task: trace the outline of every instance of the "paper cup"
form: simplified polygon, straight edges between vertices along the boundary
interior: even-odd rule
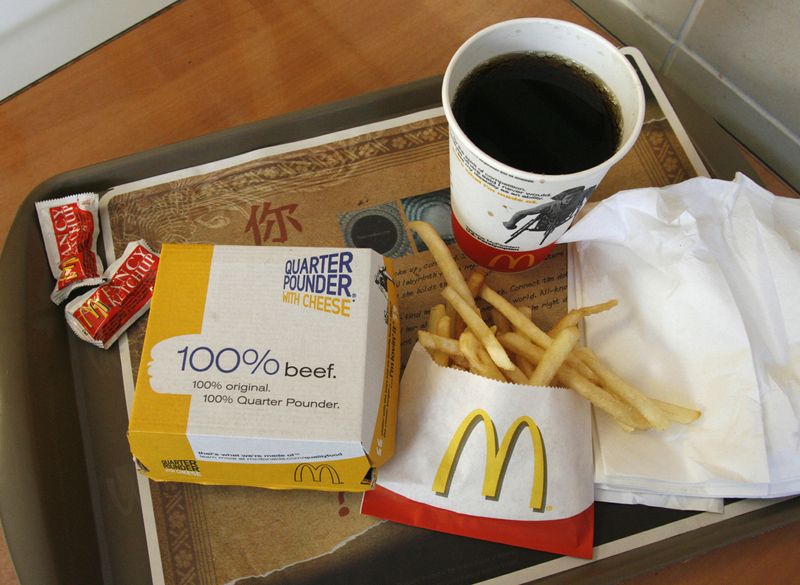
[[[526,270],[545,259],[609,169],[629,151],[638,137],[644,117],[644,93],[636,71],[624,56],[610,43],[597,34],[572,23],[552,19],[527,18],[498,23],[475,34],[458,49],[447,67],[442,88],[442,100],[450,132],[450,164],[453,235],[465,254],[480,265],[495,270],[512,272]],[[521,51],[560,56],[579,65],[600,78],[616,99],[620,112],[621,135],[618,148],[608,159],[594,166],[567,174],[542,174],[523,171],[496,160],[477,147],[456,121],[451,107],[459,85],[476,67],[497,56]]]

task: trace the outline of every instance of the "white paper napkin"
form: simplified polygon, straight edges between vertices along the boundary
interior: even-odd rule
[[[615,310],[586,318],[586,341],[606,362],[652,397],[700,409],[703,417],[689,425],[674,425],[666,431],[625,433],[604,414],[596,414],[595,479],[599,490],[690,497],[768,497],[800,493],[800,302],[800,200],[776,197],[740,174],[732,182],[699,178],[668,187],[624,191],[600,203],[566,233],[561,242],[576,242],[571,251],[575,305],[587,305],[615,298],[621,302]]]

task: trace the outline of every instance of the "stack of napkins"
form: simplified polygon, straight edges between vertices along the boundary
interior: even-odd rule
[[[675,424],[665,431],[625,432],[602,412],[595,415],[595,467],[596,499],[603,501],[640,503],[690,509],[718,510],[724,497],[774,497],[800,493],[800,200],[775,196],[739,174],[733,182],[699,178],[665,188],[648,188],[622,192],[598,204],[560,240],[572,242],[570,306],[583,306],[617,298],[619,307],[585,319],[586,343],[615,370],[652,397],[702,410],[702,417],[689,425]]]

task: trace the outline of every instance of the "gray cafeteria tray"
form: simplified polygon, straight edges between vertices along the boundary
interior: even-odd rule
[[[142,585],[150,582],[150,572],[136,478],[125,435],[127,420],[118,351],[104,352],[79,341],[65,327],[62,308],[52,304],[48,296],[53,285],[34,210],[35,201],[73,192],[105,190],[113,186],[255,150],[439,106],[441,78],[437,77],[367,95],[250,124],[55,176],[34,189],[19,208],[0,258],[0,272],[5,280],[0,292],[0,478],[0,519],[22,585],[121,583]],[[543,579],[547,583],[610,583],[771,528],[800,519],[800,498],[796,498]],[[728,180],[739,170],[757,180],[731,139],[684,97],[664,87],[711,175]],[[693,514],[635,506],[599,505],[597,511],[597,542],[608,542]]]

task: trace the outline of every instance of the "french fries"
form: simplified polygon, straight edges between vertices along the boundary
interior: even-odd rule
[[[502,381],[506,380],[505,378],[476,337],[471,331],[464,331],[459,338],[459,347],[469,363],[470,369],[476,373],[485,377]]]
[[[557,372],[555,379],[558,384],[571,388],[595,406],[609,414],[626,430],[645,429],[650,427],[643,417],[637,415],[632,408],[621,401],[602,388],[598,386],[567,365],[563,365]],[[503,334],[500,339],[504,346],[526,357],[534,363],[539,363],[543,358],[545,351],[520,334],[515,333]]]
[[[408,224],[426,244],[440,269],[445,280],[448,284],[474,312],[478,311],[472,294],[467,283],[445,243],[436,231],[430,224],[420,221],[413,221]]]
[[[504,370],[510,370],[514,367],[510,359],[504,349],[488,326],[483,320],[479,313],[472,310],[464,299],[459,296],[449,285],[441,292],[444,298],[451,303],[468,328],[482,344],[496,365]]]
[[[671,421],[683,424],[689,424],[697,419],[701,416],[701,412],[697,410],[691,409],[659,400],[653,400],[658,407],[664,412]]]
[[[434,306],[429,313],[428,326],[428,331],[434,334],[441,335],[445,325],[449,327],[450,318],[446,315],[445,305],[440,303]],[[431,355],[435,362],[442,366],[448,366],[448,359],[446,354],[435,349]],[[446,330],[445,337],[449,337],[449,330]]]
[[[502,333],[507,332],[512,330],[512,326],[508,320],[500,311],[493,307],[491,310],[491,315],[493,323],[497,326],[497,330]]]
[[[421,345],[433,355],[438,351],[452,357],[463,356],[458,340],[436,334],[423,330],[418,330],[418,339]]]
[[[671,424],[668,417],[658,405],[614,372],[598,359],[596,355],[587,348],[580,348],[580,355],[589,366],[600,378],[609,392],[630,404],[649,422],[658,430],[664,430]]]
[[[620,376],[604,363],[589,349],[580,345],[580,325],[586,317],[612,309],[618,304],[616,300],[571,310],[547,333],[533,322],[530,307],[517,307],[488,285],[486,271],[479,268],[464,278],[447,246],[432,227],[424,222],[414,221],[408,224],[423,240],[431,252],[447,284],[441,293],[445,302],[431,308],[427,330],[418,331],[419,342],[439,365],[457,367],[491,379],[535,386],[557,385],[570,388],[592,403],[595,408],[608,414],[626,431],[653,429],[664,430],[673,423],[689,424],[701,416],[699,411],[650,398]],[[475,298],[487,302],[492,319],[490,323],[485,322]]]
[[[579,338],[579,332],[577,326],[573,326],[562,330],[558,334],[553,340],[552,344],[546,349],[528,382],[531,386],[546,386],[551,382],[577,343]]]
[[[547,334],[554,337],[562,330],[572,326],[577,326],[582,320],[586,316],[599,313],[612,308],[619,303],[615,300],[611,300],[601,304],[570,310]]]

